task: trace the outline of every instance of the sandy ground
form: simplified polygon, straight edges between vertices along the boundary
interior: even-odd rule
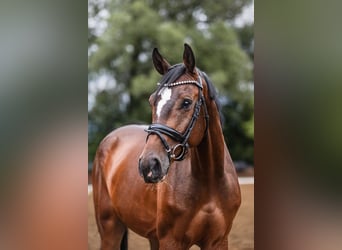
[[[234,221],[233,227],[229,235],[229,250],[249,250],[254,249],[254,187],[253,183],[248,185],[241,185],[242,197],[242,203],[240,208]],[[88,250],[98,250],[100,245],[100,241],[98,233],[94,216],[94,210],[93,205],[92,194],[88,194]],[[129,234],[129,250],[149,250],[149,245],[147,240],[130,231]],[[200,249],[196,246],[193,246],[190,250]]]

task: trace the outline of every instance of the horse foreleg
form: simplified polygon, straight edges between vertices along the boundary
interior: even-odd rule
[[[221,244],[215,249],[219,250],[228,250],[228,239],[224,239],[226,240],[223,240]]]
[[[159,250],[159,241],[156,239],[149,239],[150,247],[151,250]]]
[[[203,246],[201,246],[201,250],[228,250],[228,239],[226,239],[217,244],[210,244]]]
[[[99,231],[101,240],[101,245],[100,249],[103,250],[126,250],[128,249],[127,245],[126,230],[127,230],[120,222],[111,220],[101,220],[99,227]]]
[[[184,242],[178,241],[172,238],[164,238],[159,242],[160,246],[159,250],[176,250],[174,249],[181,250],[188,250],[190,246]]]
[[[107,188],[99,170],[98,166],[94,163],[93,176],[93,194],[95,209],[95,216],[97,225],[101,240],[101,250],[127,250],[127,233],[126,235],[127,230],[126,226],[119,220],[114,211],[110,197]]]

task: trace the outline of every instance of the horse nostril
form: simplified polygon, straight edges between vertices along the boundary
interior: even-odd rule
[[[155,158],[151,158],[149,164],[150,162],[149,166],[150,164],[150,169],[154,175],[160,174],[161,168],[161,164],[159,159]]]

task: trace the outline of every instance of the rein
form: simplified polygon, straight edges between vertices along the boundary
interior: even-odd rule
[[[191,80],[181,81],[170,83],[165,84],[164,87],[172,88],[176,86],[188,84],[192,84],[196,85],[199,89],[199,97],[196,103],[194,108],[194,112],[190,121],[184,133],[181,133],[170,127],[165,125],[156,123],[152,124],[145,130],[148,134],[146,140],[147,140],[150,135],[153,134],[157,135],[160,139],[165,149],[170,160],[180,161],[184,159],[189,147],[188,141],[192,130],[199,116],[202,104],[204,108],[206,125],[205,134],[207,133],[209,121],[209,117],[205,101],[202,90],[203,90],[202,79],[199,73],[199,81]],[[165,135],[180,143],[172,147],[169,146],[166,140],[163,135]],[[175,151],[182,150],[178,153]]]

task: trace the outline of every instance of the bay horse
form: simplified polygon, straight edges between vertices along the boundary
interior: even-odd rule
[[[184,43],[183,63],[172,66],[163,58],[157,49],[153,49],[152,58],[155,69],[163,76],[156,90],[149,99],[152,109],[152,124],[148,126],[128,125],[115,130],[105,137],[98,147],[94,162],[93,177],[93,194],[96,220],[101,239],[101,250],[127,249],[127,232],[128,228],[149,240],[151,249],[174,250],[188,249],[193,245],[197,245],[202,249],[228,249],[228,234],[231,229],[233,220],[241,203],[240,189],[235,169],[223,136],[215,89],[208,77],[195,66],[195,57],[190,46]]]

